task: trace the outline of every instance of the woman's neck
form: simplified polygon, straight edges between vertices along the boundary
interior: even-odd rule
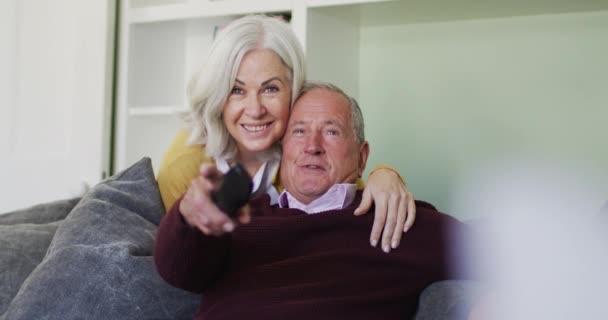
[[[235,160],[242,164],[245,168],[248,173],[251,177],[255,176],[255,175],[264,162],[264,161],[259,159],[255,153],[246,154],[240,153],[236,156]]]

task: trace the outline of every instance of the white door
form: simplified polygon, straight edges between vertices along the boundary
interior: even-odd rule
[[[83,1],[79,0],[1,0],[0,8],[0,213],[46,201],[56,200],[79,195],[87,186],[97,183],[108,165],[109,153],[114,15],[114,0]]]

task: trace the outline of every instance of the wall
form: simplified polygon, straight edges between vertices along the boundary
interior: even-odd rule
[[[10,120],[14,111],[10,106],[15,104],[15,87],[16,72],[15,63],[17,59],[17,53],[16,46],[17,42],[16,19],[16,15],[17,5],[16,1],[2,1],[0,4],[0,39],[2,43],[0,47],[0,77],[0,137],[5,137],[0,139],[0,150],[3,150],[2,155],[9,149],[13,129],[10,125]]]
[[[441,209],[463,218],[468,218],[488,213],[467,211],[468,204],[484,200],[481,194],[490,186],[507,190],[523,188],[524,180],[535,180],[534,174],[542,171],[544,176],[567,189],[576,186],[586,190],[571,190],[588,197],[586,209],[599,209],[602,202],[608,200],[608,125],[608,37],[608,11],[591,13],[566,14],[409,24],[375,25],[364,27],[361,32],[360,73],[360,102],[364,110],[371,149],[370,167],[378,163],[388,163],[396,166],[407,178],[409,186],[417,198],[431,201]]]
[[[80,195],[87,185],[91,185],[99,181],[108,162],[106,158],[109,142],[109,130],[111,106],[114,1],[110,0],[89,2],[74,0],[49,1],[39,0],[12,0],[3,2],[0,6],[0,71],[0,107],[0,213],[46,201],[56,200]]]

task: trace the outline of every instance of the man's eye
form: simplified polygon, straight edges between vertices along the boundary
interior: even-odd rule
[[[302,129],[294,129],[292,132],[293,134],[300,135],[304,133],[304,130]]]
[[[338,131],[336,130],[327,130],[327,134],[330,135],[338,135]]]
[[[243,90],[241,88],[236,87],[232,88],[231,93],[232,94],[239,94],[237,95],[243,94]]]

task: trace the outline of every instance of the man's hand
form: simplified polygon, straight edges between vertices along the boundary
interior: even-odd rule
[[[182,215],[188,224],[198,229],[203,233],[207,235],[220,236],[226,232],[230,232],[234,230],[236,223],[217,207],[211,199],[211,192],[217,189],[221,180],[222,174],[213,164],[203,164],[200,168],[199,175],[191,181],[190,185],[179,206],[179,210]],[[238,222],[243,223],[248,223],[250,219],[249,211],[249,207],[246,206],[240,210]]]
[[[407,188],[401,179],[393,170],[387,169],[377,169],[369,176],[368,181],[364,190],[362,200],[359,206],[354,213],[356,215],[362,215],[368,212],[371,207],[372,203],[375,203],[375,215],[370,240],[371,245],[375,247],[382,235],[381,249],[388,253],[392,249],[397,248],[401,240],[402,234],[408,230],[413,224],[415,220],[416,211],[415,202],[413,195]]]

